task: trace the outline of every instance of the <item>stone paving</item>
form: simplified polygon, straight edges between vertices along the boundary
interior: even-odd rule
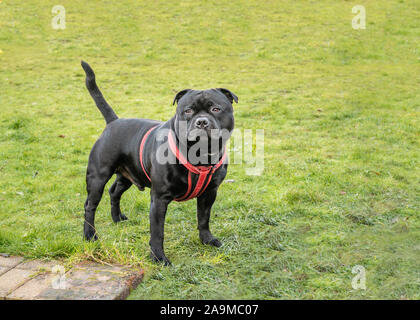
[[[132,289],[136,288],[143,278],[143,270],[119,265],[106,265],[90,262],[83,263],[73,266],[70,270],[65,270],[64,266],[58,261],[50,261],[46,262],[39,260],[26,261],[21,257],[0,254],[0,299],[51,300],[103,300],[126,299]]]

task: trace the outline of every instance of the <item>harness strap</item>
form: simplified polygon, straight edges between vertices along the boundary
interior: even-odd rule
[[[216,165],[212,166],[195,166],[188,162],[186,158],[181,154],[176,144],[172,131],[169,131],[168,138],[169,147],[178,160],[187,168],[188,172],[188,185],[187,192],[181,197],[174,199],[176,201],[186,201],[199,196],[205,191],[211,180],[214,173],[224,162],[227,156],[225,150],[222,157]],[[148,180],[151,181],[151,179],[146,170],[144,166],[143,159],[143,149],[149,135],[157,126],[153,126],[155,127],[150,128],[142,138],[139,150],[139,155],[141,167]],[[198,179],[192,192],[192,174],[199,174]]]
[[[146,140],[149,135],[157,126],[153,126],[155,127],[150,128],[143,137],[140,145],[139,152],[139,157],[141,166],[144,173],[150,182],[151,182],[151,179],[148,174],[144,166],[143,159],[143,151]]]
[[[185,194],[181,197],[175,199],[175,201],[182,202],[180,201],[185,201],[189,199],[188,196],[190,194],[192,186],[192,178],[191,171],[189,171],[188,174],[188,188]]]
[[[168,140],[170,149],[175,155],[180,162],[187,168],[189,172],[188,179],[188,188],[186,193],[181,197],[174,200],[177,201],[186,201],[199,196],[205,191],[211,180],[214,173],[224,162],[226,158],[226,151],[220,160],[216,165],[212,166],[195,166],[188,162],[185,158],[180,152],[176,145],[175,139],[171,131],[169,131]],[[191,173],[198,174],[199,176],[197,182],[193,191],[189,195],[191,188]]]

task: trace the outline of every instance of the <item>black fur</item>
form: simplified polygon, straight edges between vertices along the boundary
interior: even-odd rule
[[[86,74],[86,86],[88,89],[99,110],[100,110],[105,119],[107,124],[119,118],[117,116],[115,113],[106,101],[103,96],[101,92],[97,86],[95,79],[95,74],[91,68],[86,62],[82,61],[81,64]]]
[[[142,191],[146,187],[151,188],[150,225],[151,236],[150,241],[152,259],[170,264],[163,248],[165,215],[170,202],[186,193],[188,182],[188,170],[181,164],[160,164],[156,157],[156,149],[166,141],[158,141],[157,135],[167,130],[172,130],[176,134],[179,121],[186,121],[189,133],[196,125],[198,119],[205,118],[208,124],[208,129],[225,129],[231,132],[234,126],[232,100],[237,101],[237,96],[225,89],[196,90],[186,89],[177,94],[174,101],[178,103],[175,116],[165,122],[146,119],[119,119],[103,97],[96,84],[94,72],[86,62],[81,62],[86,74],[86,85],[93,99],[107,122],[107,126],[92,148],[89,158],[86,177],[88,195],[85,204],[84,238],[88,240],[96,240],[97,236],[94,221],[96,209],[101,199],[105,185],[115,173],[116,180],[109,190],[111,201],[111,214],[113,221],[117,222],[128,219],[120,210],[120,199],[123,193],[134,184]],[[205,191],[197,200],[197,213],[199,236],[203,243],[219,247],[222,243],[213,236],[209,229],[210,211],[216,197],[218,188],[225,177],[228,166],[226,162],[214,173],[213,178]],[[139,148],[143,135],[154,126],[158,126],[149,136],[144,148],[144,165],[153,183],[147,179],[139,163]],[[224,141],[219,148],[218,159],[222,156],[224,148]],[[193,114],[185,114],[186,109],[193,109]]]

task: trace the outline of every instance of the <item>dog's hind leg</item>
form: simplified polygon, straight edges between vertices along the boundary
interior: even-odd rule
[[[109,169],[96,170],[90,162],[88,165],[86,180],[87,186],[87,191],[88,195],[85,204],[85,216],[84,227],[84,238],[87,240],[97,240],[96,230],[94,225],[95,213],[101,199],[105,185],[113,174],[113,170]]]
[[[121,213],[120,205],[120,201],[122,194],[130,188],[132,184],[132,182],[124,177],[119,173],[117,173],[117,177],[115,181],[109,190],[110,197],[111,203],[111,215],[114,222],[117,222],[129,219],[125,215]]]

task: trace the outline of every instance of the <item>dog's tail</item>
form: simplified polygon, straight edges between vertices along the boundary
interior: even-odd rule
[[[98,87],[95,80],[95,75],[92,69],[87,62],[81,61],[81,64],[86,74],[86,86],[89,92],[106,121],[107,124],[119,118],[118,117],[110,106],[106,101]]]

